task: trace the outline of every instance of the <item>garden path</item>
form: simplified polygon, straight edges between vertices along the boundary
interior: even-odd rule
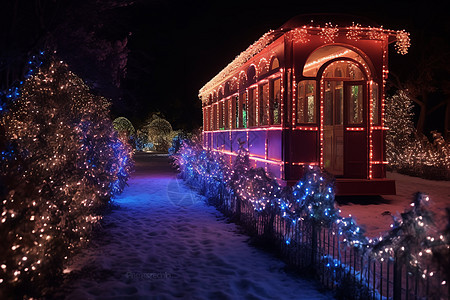
[[[249,245],[249,238],[239,232],[239,227],[229,222],[213,207],[206,205],[203,198],[184,185],[170,166],[166,155],[136,154],[136,170],[129,182],[129,186],[115,201],[120,207],[104,217],[102,233],[92,239],[91,245],[76,256],[72,265],[64,271],[66,275],[65,283],[55,296],[70,299],[170,299],[175,298],[196,299],[331,299],[330,292],[321,292],[317,283],[287,272],[283,262],[262,250]]]

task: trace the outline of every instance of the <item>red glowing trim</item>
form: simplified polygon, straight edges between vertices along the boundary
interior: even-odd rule
[[[388,127],[378,126],[373,126],[372,125],[371,130],[389,130],[389,129]]]
[[[363,127],[346,127],[346,130],[349,131],[363,131],[366,129]]]
[[[301,165],[299,166],[312,165],[319,165],[319,163],[317,162],[292,162],[291,165],[296,166]],[[288,164],[288,162],[285,163]]]
[[[264,159],[251,154],[249,154],[249,159],[251,159],[255,161],[258,161],[276,165],[283,165],[284,163],[283,161],[277,160]],[[227,155],[237,156],[237,154],[233,152],[224,150],[214,149],[209,149],[209,150],[221,153]]]
[[[212,133],[221,132],[226,132],[231,131],[235,132],[242,131],[249,131],[247,132],[254,131],[267,131],[288,129],[304,131],[317,131],[320,129],[316,126],[311,126],[313,127],[305,126],[297,126],[293,128],[284,127],[280,125],[272,125],[274,126],[266,127],[261,127],[243,128],[239,128],[219,130],[213,130],[207,131]],[[359,130],[357,129],[347,129],[350,130]],[[355,128],[353,127],[348,127],[351,128]]]
[[[284,84],[283,80],[284,74],[284,69],[282,68],[281,67],[279,71],[280,75],[280,84],[281,88],[280,93],[281,93],[280,100],[281,104],[280,108],[281,112],[281,119],[280,123],[283,128],[284,126]]]
[[[372,140],[373,134],[372,136],[373,128],[372,130],[373,124],[373,90],[372,92],[373,86],[373,82],[372,79],[369,83],[369,129],[370,127],[369,134],[369,179],[373,179],[372,163],[373,165],[373,138]]]
[[[324,116],[324,79],[322,78],[320,82],[320,132],[320,168],[324,168]]]
[[[297,112],[296,103],[296,94],[297,92],[296,87],[296,83],[295,70],[293,67],[292,72],[293,76],[292,89],[292,127],[294,127],[296,123]]]
[[[387,165],[388,163],[388,161],[372,161],[371,164],[376,165],[381,165],[379,164]]]
[[[296,130],[309,131],[318,131],[319,129],[319,128],[315,126],[311,127],[301,126],[297,126],[293,128],[292,129],[292,130]]]
[[[277,130],[279,131],[283,129],[280,125],[268,127],[263,127],[245,128],[238,128],[219,130],[214,130],[208,131],[212,133],[222,132],[226,132],[230,131],[235,132],[239,132],[261,131],[270,131]]]

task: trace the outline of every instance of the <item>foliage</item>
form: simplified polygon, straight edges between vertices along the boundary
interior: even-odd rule
[[[328,174],[321,171],[319,167],[315,166],[309,166],[306,170],[305,174],[302,179],[295,186],[293,190],[294,202],[299,209],[295,210],[305,211],[306,217],[310,218],[319,225],[329,227],[333,221],[334,223],[338,217],[339,213],[335,207],[334,192],[334,179]]]
[[[118,133],[120,139],[126,143],[130,144],[134,149],[136,146],[136,132],[133,125],[132,124],[127,118],[123,117],[119,117],[115,119],[114,118],[113,124],[112,122],[114,128]]]
[[[148,120],[147,119],[147,124],[143,126],[142,131],[147,137],[148,143],[152,143],[154,146],[156,151],[162,151],[167,152],[171,145],[172,140],[177,134],[172,128],[171,124],[166,120],[155,114],[154,113],[152,117]]]
[[[262,169],[251,167],[248,151],[241,144],[232,166],[228,165],[220,152],[204,150],[199,140],[183,140],[179,151],[173,154],[175,163],[186,182],[210,199],[214,198],[216,204],[230,207],[234,203],[230,198],[253,206],[255,216],[267,216],[271,223],[276,218],[285,220],[288,230],[282,234],[286,247],[299,247],[290,241],[293,236],[307,234],[295,231],[300,229],[295,224],[306,221],[312,229],[312,237],[319,228],[324,227],[337,233],[339,243],[351,248],[365,257],[371,257],[380,261],[396,259],[401,265],[408,265],[408,272],[414,272],[419,278],[426,278],[433,275],[436,267],[430,267],[431,254],[444,265],[448,267],[448,228],[445,234],[439,235],[433,223],[433,216],[426,207],[429,199],[425,194],[417,193],[409,209],[395,219],[390,232],[384,237],[369,240],[365,235],[365,230],[351,217],[343,218],[335,205],[334,194],[334,178],[314,165],[306,167],[302,179],[292,188],[281,189],[277,181]],[[320,262],[331,275],[340,292],[364,298],[370,286],[360,271],[356,272],[357,280],[361,284],[350,288],[349,284],[355,280],[355,272],[341,262],[340,246],[336,257],[326,256],[322,257]],[[334,277],[338,271],[342,276]]]
[[[81,79],[68,70],[67,64],[52,59],[37,72],[26,80],[22,88],[20,97],[10,106],[10,110],[2,117],[1,124],[5,137],[2,155],[2,173],[7,193],[1,205],[0,237],[2,244],[0,251],[0,297],[5,299],[7,295],[24,295],[31,297],[45,293],[45,288],[59,279],[65,262],[89,239],[89,235],[95,225],[101,218],[100,211],[108,202],[110,198],[123,190],[132,167],[131,148],[119,139],[109,117],[109,104],[104,98],[93,95]]]
[[[114,129],[121,135],[122,134],[128,137],[136,134],[133,124],[126,118],[124,117],[119,117],[115,119],[114,118],[113,125]]]
[[[447,225],[445,229],[439,238],[440,243],[436,243],[432,249],[433,259],[438,265],[440,270],[445,276],[445,278],[450,278],[450,207],[446,207],[447,219]]]
[[[450,180],[450,143],[444,140],[441,134],[435,131],[431,132],[433,140],[432,144],[425,136],[419,136],[416,132],[412,120],[412,102],[404,92],[400,91],[395,95],[386,99],[386,125],[389,129],[386,138],[386,154],[388,163],[391,168],[400,172],[415,176],[431,179]]]
[[[237,197],[242,201],[251,203],[257,213],[266,212],[266,208],[273,206],[273,204],[280,196],[281,192],[281,188],[278,184],[275,179],[268,175],[266,171],[262,168],[255,168],[250,166],[248,150],[244,147],[244,143],[241,142],[238,151],[237,156],[230,171],[227,184]]]
[[[415,130],[412,119],[413,115],[412,108],[413,110],[413,102],[407,98],[406,94],[401,91],[393,96],[386,99],[385,112],[386,117],[385,124],[388,128],[386,139],[386,143],[387,149],[386,153],[388,162],[391,167],[398,169],[404,168],[408,158],[405,157],[405,148],[413,142]]]
[[[23,62],[27,59],[28,54],[43,49],[50,53],[57,51],[59,57],[68,62],[72,70],[82,77],[91,88],[110,98],[114,98],[116,106],[121,106],[122,111],[127,108],[119,99],[121,95],[117,87],[126,74],[129,50],[127,46],[129,31],[121,24],[124,20],[124,11],[135,1],[125,0],[94,0],[62,1],[56,3],[52,0],[33,0],[27,1],[14,0],[2,2],[2,11],[9,12],[2,17],[4,32],[3,38],[9,41],[0,48],[1,63],[2,67],[0,71],[2,78],[6,78],[4,82],[9,89],[12,82],[22,77]]]
[[[395,258],[397,262],[407,266],[408,271],[419,275],[424,278],[433,273],[425,266],[429,265],[432,254],[432,249],[437,246],[442,245],[442,234],[440,239],[436,237],[436,229],[433,221],[435,216],[427,209],[429,198],[427,195],[418,192],[416,193],[409,209],[402,213],[400,218],[394,217],[394,221],[389,232],[383,237],[376,241],[372,250],[372,255],[378,258],[385,259],[390,259]]]

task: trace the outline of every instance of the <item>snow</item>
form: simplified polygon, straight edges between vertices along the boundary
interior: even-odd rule
[[[381,235],[390,229],[390,225],[392,222],[392,215],[398,215],[403,212],[409,207],[415,193],[420,191],[426,194],[430,197],[429,209],[435,214],[435,222],[439,229],[443,229],[447,223],[445,207],[450,207],[450,181],[435,181],[404,175],[397,173],[391,173],[387,172],[387,178],[396,180],[397,195],[386,195],[382,197],[342,197],[338,199],[339,207],[342,211],[341,215],[346,217],[350,214],[354,217],[359,225],[363,225],[367,232],[367,237],[376,237]]]
[[[65,271],[66,275],[65,283],[54,296],[63,296],[67,299],[165,299],[177,298],[198,299],[277,299],[281,298],[304,299],[331,299],[331,292],[321,292],[318,283],[285,271],[285,264],[267,252],[249,245],[249,238],[239,232],[239,227],[229,222],[213,207],[206,205],[203,198],[184,185],[169,166],[167,156],[151,154],[136,154],[136,170],[123,194],[115,200],[120,207],[104,217],[102,233],[94,238],[89,246],[76,256],[72,264]]]

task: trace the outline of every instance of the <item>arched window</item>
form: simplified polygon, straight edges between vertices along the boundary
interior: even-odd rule
[[[230,85],[229,81],[227,81],[224,88],[224,96],[228,96],[230,93]]]
[[[354,60],[362,64],[368,71],[368,66],[365,59],[355,51],[346,47],[337,45],[329,45],[317,49],[311,53],[306,62],[303,69],[303,76],[308,77],[313,77],[317,76],[318,70],[326,63],[331,60],[339,58],[349,58]],[[345,72],[346,68],[342,68],[342,75],[345,76]]]
[[[365,76],[361,70],[358,65],[351,61],[347,60],[340,61],[336,61],[329,65],[324,72],[324,78],[344,78],[348,80],[363,80]]]
[[[235,77],[234,76],[231,80],[230,87],[230,92],[231,94],[236,92],[238,87],[237,84],[238,86],[237,82],[237,78]]]
[[[270,71],[274,70],[280,67],[279,60],[275,57],[274,57],[271,62],[270,67]]]
[[[248,68],[247,73],[247,80],[249,84],[251,84],[255,82],[256,80],[256,70],[254,65],[252,65]]]
[[[266,59],[262,58],[264,59],[261,59],[259,63],[258,68],[259,74],[258,72],[258,77],[263,75],[267,73],[268,71],[268,67]]]
[[[247,82],[247,78],[245,72],[241,72],[240,75],[239,85],[239,89],[242,89],[245,85],[246,87]]]
[[[270,124],[274,125],[278,125],[281,124],[281,78],[279,77],[275,79],[270,81],[270,95],[269,100]]]

